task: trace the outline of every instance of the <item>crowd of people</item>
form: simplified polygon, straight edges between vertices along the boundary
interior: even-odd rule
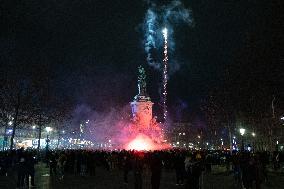
[[[35,159],[36,152],[34,151],[25,151],[22,149],[18,150],[16,150],[10,151],[0,152],[0,176],[15,177],[17,177],[17,187],[21,188],[28,187],[29,185],[29,176],[31,179],[31,186],[35,186],[35,180],[34,182],[35,175],[35,171],[36,157]]]
[[[119,150],[120,151],[86,150],[66,150],[48,151],[44,156],[44,160],[50,171],[50,176],[63,181],[65,174],[80,176],[96,176],[96,169],[99,167],[108,171],[117,170],[121,171],[122,175],[121,181],[127,186],[131,175],[129,174],[133,174],[135,189],[141,189],[143,184],[143,175],[146,171],[150,173],[152,189],[159,189],[163,170],[170,171],[174,171],[176,178],[176,185],[184,186],[184,188],[199,189],[202,184],[202,174],[210,174],[213,165],[218,165],[222,164],[226,166],[228,174],[233,173],[236,182],[241,187],[249,189],[255,185],[255,188],[260,188],[262,182],[267,181],[267,173],[266,168],[269,163],[270,154],[265,152],[260,153],[240,152],[234,152],[231,154],[225,151],[197,151],[174,149],[175,150],[155,151],[147,152]],[[0,153],[0,174],[3,176],[12,176],[16,175],[17,179],[17,187],[24,188],[29,185],[29,177],[31,177],[31,186],[34,186],[35,167],[38,157],[36,151],[26,151],[22,149],[13,151]],[[276,160],[282,160],[278,152],[272,157]]]

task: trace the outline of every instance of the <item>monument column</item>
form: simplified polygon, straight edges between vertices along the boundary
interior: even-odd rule
[[[145,128],[149,128],[151,123],[152,117],[152,108],[153,104],[146,90],[146,76],[144,68],[141,66],[139,66],[138,71],[139,71],[138,80],[138,93],[134,98],[134,100],[129,104],[131,104],[132,114],[135,121],[136,119],[137,124],[136,125],[142,129]]]

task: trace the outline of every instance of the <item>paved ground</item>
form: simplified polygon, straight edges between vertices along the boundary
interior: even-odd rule
[[[36,166],[36,172],[37,170],[35,181],[38,189],[104,189],[134,189],[133,176],[130,172],[129,179],[130,182],[128,186],[124,185],[122,181],[122,172],[118,171],[113,171],[109,172],[101,168],[97,168],[96,176],[92,177],[83,177],[70,175],[66,175],[63,180],[59,180],[55,178],[49,176],[47,168],[42,164]],[[204,185],[203,189],[231,189],[238,188],[233,179],[234,176],[224,173],[224,167],[214,167],[211,174],[204,174]],[[284,175],[282,174],[270,172],[269,175],[269,181],[262,186],[263,189],[273,188],[274,189],[279,189],[283,188],[284,184]],[[173,172],[164,171],[161,181],[161,185],[160,189],[183,189],[183,186],[175,186],[175,176]],[[16,179],[9,177],[0,177],[0,189],[9,189],[16,188]],[[150,182],[150,172],[145,172],[143,176],[143,189],[151,189]]]

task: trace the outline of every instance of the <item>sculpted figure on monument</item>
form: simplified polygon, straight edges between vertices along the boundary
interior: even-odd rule
[[[146,76],[144,68],[140,65],[138,68],[139,75],[138,76],[138,85],[139,95],[146,95]]]

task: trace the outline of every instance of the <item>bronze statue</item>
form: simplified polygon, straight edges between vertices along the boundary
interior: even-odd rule
[[[148,94],[146,92],[146,76],[144,68],[140,65],[138,68],[139,75],[138,76],[138,93],[139,91],[138,95],[144,95]]]

